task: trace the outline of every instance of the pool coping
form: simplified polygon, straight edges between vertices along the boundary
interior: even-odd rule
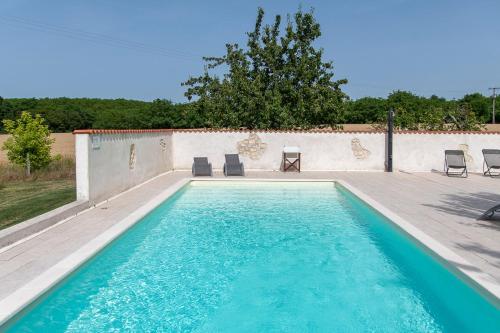
[[[117,223],[54,265],[37,277],[7,296],[0,300],[0,327],[64,279],[108,245],[154,209],[185,186],[193,181],[226,182],[230,181],[249,182],[329,182],[339,184],[386,218],[437,256],[441,263],[463,275],[482,295],[490,300],[496,307],[500,307],[500,285],[488,274],[477,268],[445,246],[356,188],[345,181],[336,179],[287,179],[237,178],[211,178],[207,177],[197,178],[187,177],[171,185],[145,204]]]
[[[439,260],[441,264],[462,275],[457,278],[465,278],[468,283],[472,284],[479,293],[499,309],[500,307],[500,284],[489,274],[476,267],[465,259],[403,218],[396,214],[361,191],[342,180],[335,181],[367,204],[403,231],[410,237],[414,239],[424,247],[424,250],[428,250],[432,252],[435,258]]]

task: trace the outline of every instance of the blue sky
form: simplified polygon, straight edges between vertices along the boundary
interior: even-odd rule
[[[343,89],[353,98],[368,96],[385,96],[394,89],[409,90],[424,97],[433,94],[454,99],[471,92],[489,93],[487,87],[500,84],[500,0],[412,0],[302,1],[250,1],[70,0],[1,0],[0,8],[0,97],[81,97],[151,99],[164,98],[179,102],[185,101],[184,88],[179,84],[190,76],[203,72],[202,56],[222,55],[226,42],[246,43],[245,33],[252,30],[258,5],[265,9],[268,23],[277,14],[294,13],[301,4],[304,10],[314,7],[317,20],[322,25],[322,35],[317,44],[325,49],[325,60],[333,60],[337,78],[348,78],[349,84]]]

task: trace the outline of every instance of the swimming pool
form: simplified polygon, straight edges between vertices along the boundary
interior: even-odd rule
[[[401,231],[345,189],[330,182],[198,182],[190,183],[152,212],[10,323],[5,330],[15,332],[83,332],[131,331],[200,332],[364,332],[499,332],[500,316],[498,309]]]

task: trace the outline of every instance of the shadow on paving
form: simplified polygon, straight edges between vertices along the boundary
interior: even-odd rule
[[[472,243],[459,243],[460,246],[466,250],[471,251],[476,253],[480,253],[485,254],[496,259],[500,259],[500,251],[497,251],[486,247],[481,244],[474,242],[470,242]],[[494,263],[490,262],[490,264],[494,265],[496,267],[500,267],[500,262]]]
[[[447,264],[452,264],[452,266],[455,266],[459,268],[465,269],[469,271],[479,272],[483,272],[482,270],[475,266],[461,263],[451,260],[448,261],[444,263]]]
[[[439,203],[433,204],[423,204],[424,206],[429,207],[444,213],[468,218],[475,219],[475,226],[482,227],[500,231],[500,214],[496,214],[491,220],[477,220],[485,211],[496,205],[500,204],[500,194],[488,192],[479,192],[477,193],[447,194],[443,196]]]
[[[447,214],[462,217],[466,217],[472,219],[469,221],[457,221],[457,223],[464,224],[474,227],[491,229],[495,232],[500,232],[500,214],[497,213],[491,220],[478,220],[479,217],[487,210],[494,206],[500,204],[500,193],[482,192],[475,193],[445,194],[440,201],[435,204],[422,204],[425,206]],[[487,260],[489,264],[500,269],[500,252],[477,242],[472,241],[470,242],[458,242],[457,245],[463,249],[477,254],[482,257],[481,254],[492,259]],[[459,263],[455,263],[456,266],[463,267]],[[473,268],[467,266],[466,269],[471,270]]]

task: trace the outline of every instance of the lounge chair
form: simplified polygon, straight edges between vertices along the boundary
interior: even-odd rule
[[[468,177],[468,175],[466,163],[464,153],[462,150],[445,150],[445,172],[447,176],[453,175],[454,176],[463,176]],[[450,172],[450,169],[457,169],[462,171],[460,172]]]
[[[495,213],[499,213],[500,215],[500,204],[489,209],[481,215],[478,219],[481,220],[487,220],[492,218],[495,214]]]
[[[195,176],[212,176],[212,167],[211,163],[208,162],[208,158],[206,157],[194,157],[194,161],[192,165],[192,175]]]
[[[225,161],[226,161],[223,168],[225,177],[226,176],[244,176],[244,168],[243,164],[239,160],[239,155],[237,154],[226,154],[225,157]]]
[[[500,176],[500,171],[499,172],[491,173],[492,169],[498,169],[500,170],[500,149],[483,149],[482,151],[484,159],[483,166],[483,173],[485,176],[488,175],[492,177]]]

